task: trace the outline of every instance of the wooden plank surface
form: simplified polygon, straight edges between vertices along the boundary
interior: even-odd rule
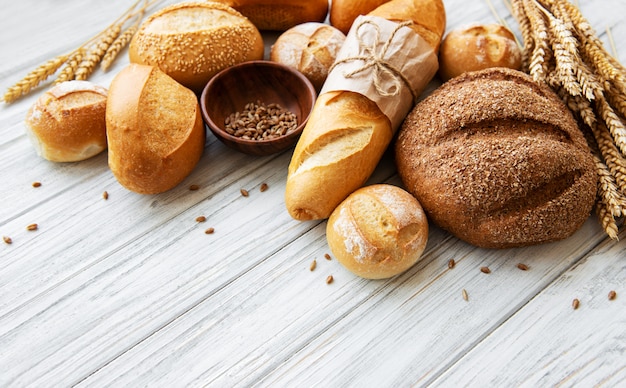
[[[106,153],[81,163],[57,164],[38,158],[24,133],[23,120],[26,111],[39,95],[35,93],[10,105],[0,105],[0,234],[12,237],[13,244],[0,246],[0,386],[185,386],[189,385],[332,386],[508,386],[512,385],[617,386],[626,384],[626,248],[624,231],[617,242],[607,239],[593,215],[573,237],[553,244],[509,250],[477,249],[432,226],[424,258],[406,273],[392,280],[370,281],[351,275],[335,259],[326,260],[325,222],[296,222],[284,210],[283,195],[290,152],[262,158],[235,153],[209,135],[204,155],[197,168],[178,188],[156,196],[141,196],[121,188],[107,167]],[[8,2],[0,18],[0,89],[5,89],[38,64],[71,48],[103,29],[133,3],[127,0],[104,2],[67,0],[62,7],[53,2]],[[623,1],[579,1],[582,10],[608,47],[607,27],[612,33],[620,61],[626,61],[626,25],[620,20],[626,7]],[[486,1],[445,0],[449,29],[470,22],[496,22],[496,17]],[[369,181],[400,184],[388,154]],[[96,72],[90,80],[106,86],[128,60],[124,55],[108,73]],[[494,1],[495,11],[517,32],[516,25],[503,2]],[[41,226],[34,232],[24,229],[31,222]],[[580,309],[571,309],[572,298],[580,299]],[[530,267],[526,272],[515,267],[521,261]],[[610,302],[606,295],[613,289],[618,297]],[[251,192],[249,198],[240,196],[241,187]],[[489,266],[491,274],[480,273],[480,266]],[[194,220],[201,214],[208,218],[204,224]],[[454,269],[447,268],[449,258],[457,261]],[[260,184],[267,183],[270,190],[260,193]],[[203,233],[208,226],[216,228],[213,235]],[[308,269],[312,260],[318,262],[315,271]],[[201,188],[190,192],[191,183]]]

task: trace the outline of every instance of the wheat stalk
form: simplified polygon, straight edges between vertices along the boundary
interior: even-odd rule
[[[82,60],[85,53],[85,49],[81,47],[71,54],[66,61],[64,66],[55,80],[53,84],[57,84],[74,79],[75,72]]]
[[[626,215],[626,71],[623,65],[608,52],[578,8],[565,0],[511,0],[514,17],[518,20],[524,39],[523,53],[530,61],[527,70],[536,81],[543,82],[555,90],[569,108],[580,119],[580,126],[594,157],[598,179],[596,210],[601,225],[609,237],[616,240],[619,232],[616,219]]]
[[[105,54],[119,36],[126,21],[135,18],[138,25],[148,8],[163,0],[137,0],[125,13],[105,29],[94,36],[69,53],[60,55],[48,61],[34,69],[14,85],[8,88],[1,100],[6,103],[11,103],[29,93],[52,75],[66,63],[55,82],[56,83],[67,81],[74,79],[87,79],[93,72],[97,64],[102,61]],[[142,3],[141,8],[136,9]]]
[[[84,80],[88,78],[95,69],[96,65],[101,61],[108,49],[121,32],[121,26],[119,23],[108,28],[102,36],[93,46],[89,51],[87,56],[81,63],[76,70],[75,79],[80,80]]]
[[[121,50],[128,44],[136,32],[138,28],[137,24],[130,27],[123,32],[112,44],[108,49],[102,59],[101,64],[101,69],[104,71],[108,70]]]
[[[522,51],[522,68],[529,73],[530,61],[528,53],[532,51],[535,44],[533,38],[531,22],[524,10],[523,0],[511,0],[511,14],[518,20],[523,41],[523,45],[521,45]]]
[[[64,54],[56,57],[46,62],[30,72],[21,80],[7,90],[2,99],[6,103],[10,103],[16,100],[20,97],[29,93],[33,89],[38,86],[50,76],[54,74],[63,64],[69,56]]]

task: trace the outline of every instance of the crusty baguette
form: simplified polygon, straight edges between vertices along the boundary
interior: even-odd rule
[[[338,204],[350,193],[363,185],[377,165],[371,162],[372,155],[382,154],[393,136],[390,121],[370,99],[358,93],[344,91],[324,93],[319,97],[308,122],[314,125],[304,131],[296,146],[289,168],[289,174],[286,185],[286,202],[288,210],[293,218],[300,220],[306,220],[327,218]]]
[[[376,167],[393,136],[395,129],[390,121],[376,104],[366,96],[355,92],[341,91],[328,91],[320,95],[294,152],[289,166],[285,197],[286,208],[292,217],[299,220],[327,219],[336,206],[350,194],[364,184]],[[437,19],[442,23],[437,30],[440,40],[445,28],[445,12],[441,0],[412,0],[413,6],[407,6],[407,0],[393,0],[382,6],[388,6],[395,3],[399,10],[406,9],[410,11],[404,18],[418,24],[423,20]],[[395,7],[389,7],[389,17],[400,20],[401,16]],[[422,9],[435,13],[429,16],[422,13]],[[377,11],[376,16],[385,17],[384,11]],[[432,40],[432,44],[438,46],[440,41]],[[428,31],[434,30],[429,24]]]
[[[309,22],[320,22],[324,21],[328,13],[329,5],[328,0],[211,0],[224,3],[235,9],[245,16],[260,30],[268,30],[283,31],[302,23]]]
[[[205,139],[205,131],[198,102],[195,94],[155,67],[145,65],[131,64],[115,76],[110,87],[106,110],[106,127],[109,144],[109,165],[114,175],[121,185],[132,191],[144,194],[156,194],[173,188],[192,172],[203,152]]]
[[[347,34],[356,18],[360,15],[366,15],[382,4],[391,1],[389,0],[333,0],[331,3],[329,13],[329,18],[330,24],[344,33]]]

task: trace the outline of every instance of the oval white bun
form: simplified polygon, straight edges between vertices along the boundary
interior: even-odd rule
[[[25,118],[26,132],[39,155],[48,160],[56,162],[72,162],[84,160],[94,156],[106,149],[107,145],[105,119],[107,92],[105,88],[88,81],[74,81],[59,83],[46,92],[31,106]]]
[[[404,272],[417,262],[425,248],[428,237],[428,221],[420,203],[411,194],[396,186],[385,184],[378,184],[361,188],[350,195],[335,209],[328,220],[326,234],[328,244],[333,254],[343,266],[360,277],[372,279],[389,278]]]

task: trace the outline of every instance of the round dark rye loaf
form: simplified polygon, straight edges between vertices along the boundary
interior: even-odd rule
[[[588,217],[595,200],[597,176],[590,150],[571,113],[551,89],[536,83],[525,73],[502,68],[494,68],[462,75],[446,83],[413,108],[400,129],[395,147],[398,172],[407,189],[418,199],[433,222],[466,242],[482,247],[503,248],[536,244],[564,239],[579,229]]]

